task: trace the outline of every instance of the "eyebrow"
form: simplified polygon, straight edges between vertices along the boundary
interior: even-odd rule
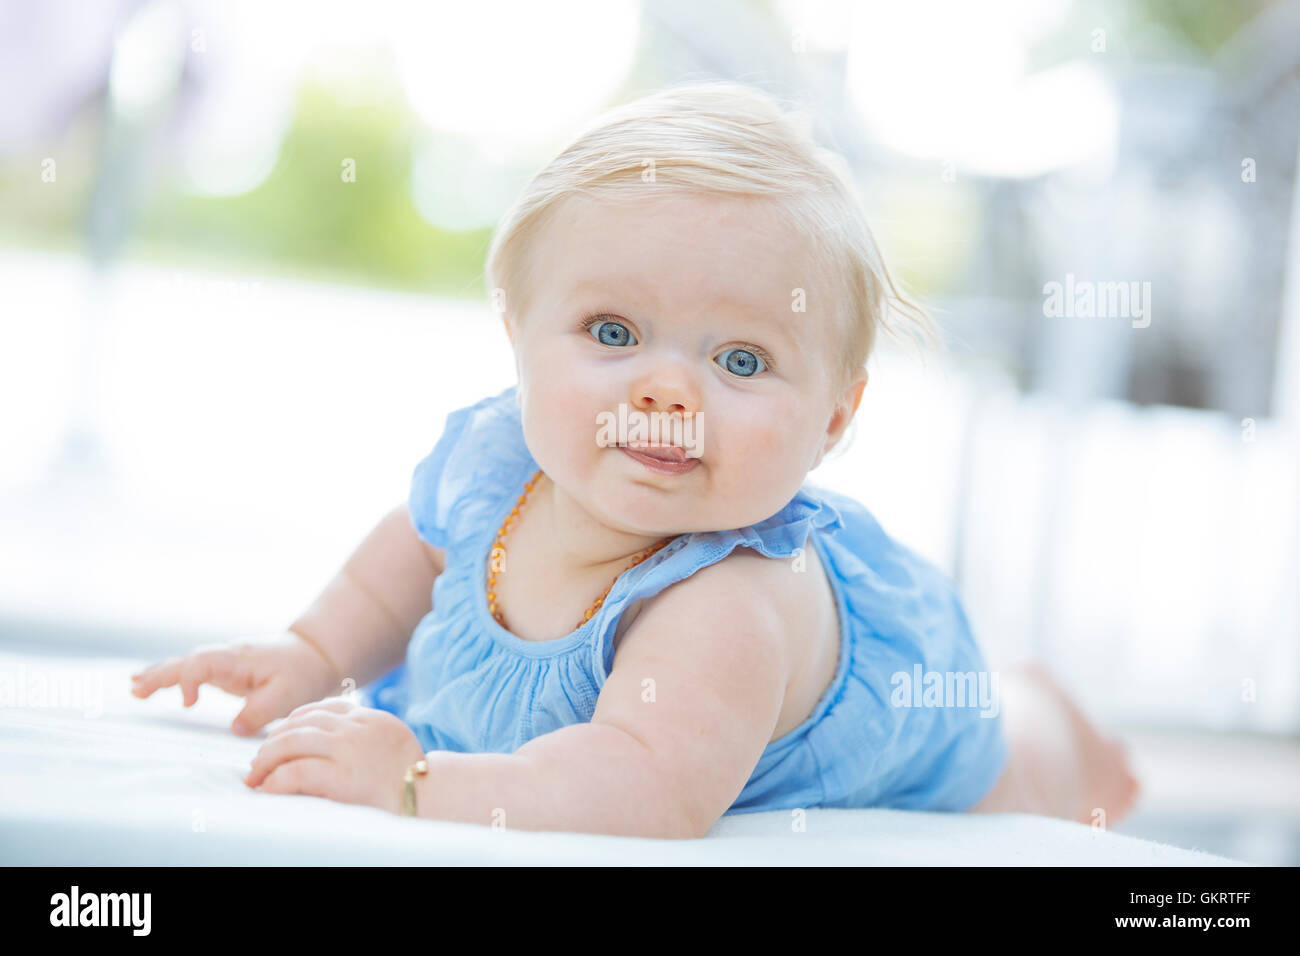
[[[784,340],[792,351],[802,354],[801,344],[792,333],[788,324],[774,320],[765,312],[754,312],[750,306],[736,300],[724,299],[721,304],[739,314],[757,320],[767,329]],[[589,280],[583,280],[573,285],[560,301],[562,305],[583,292],[609,294],[607,285]],[[634,279],[618,279],[611,285],[634,285],[653,294],[653,289]]]

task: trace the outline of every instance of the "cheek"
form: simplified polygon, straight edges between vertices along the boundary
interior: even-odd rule
[[[794,495],[806,476],[808,469],[806,424],[783,417],[767,422],[750,421],[732,431],[721,454],[724,463],[714,467],[711,489],[716,510],[709,517],[735,528],[759,521],[775,513]]]
[[[545,377],[542,381],[534,379],[523,417],[529,446],[535,458],[554,470],[565,471],[598,451],[596,440],[598,425],[595,418],[596,398],[581,384],[568,377],[560,378]]]
[[[782,452],[785,446],[783,437],[778,428],[767,426],[752,431],[744,445],[744,453],[749,465],[763,473],[771,474],[770,463],[782,457]]]
[[[751,411],[742,417],[732,431],[727,449],[728,456],[744,463],[744,467],[761,469],[763,473],[775,475],[787,467],[791,459],[799,460],[806,443],[805,436],[807,425],[796,416],[776,406],[757,414]],[[761,479],[761,474],[753,476]]]

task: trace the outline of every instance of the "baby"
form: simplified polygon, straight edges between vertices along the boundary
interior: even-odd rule
[[[1102,738],[1041,669],[988,673],[951,580],[886,534],[861,503],[804,481],[843,436],[861,401],[876,332],[931,334],[928,318],[897,293],[864,220],[840,158],[816,146],[805,122],[759,91],[727,82],[667,89],[604,114],[534,178],[496,230],[486,273],[514,352],[519,384],[451,414],[433,450],[415,469],[409,499],[380,522],[314,604],[281,637],[255,644],[202,647],[134,675],[137,696],[179,683],[188,707],[204,682],[248,698],[232,729],[246,735],[279,718],[244,781],[264,793],[308,794],[436,819],[521,828],[660,837],[702,837],[724,813],[834,806],[1040,813],[1104,825],[1126,814],[1137,792],[1119,743]],[[341,693],[360,685],[364,706]]]

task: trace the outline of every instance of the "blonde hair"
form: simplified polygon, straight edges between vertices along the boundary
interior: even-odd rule
[[[611,109],[597,117],[527,184],[494,233],[485,268],[488,290],[497,297],[503,289],[510,315],[526,310],[530,290],[528,249],[563,200],[571,196],[641,198],[664,195],[664,190],[763,197],[773,200],[780,218],[808,241],[825,277],[837,279],[846,291],[838,319],[842,344],[836,380],[840,389],[848,385],[865,365],[881,329],[898,341],[938,343],[938,329],[924,311],[908,299],[890,276],[861,209],[844,158],[814,141],[810,117],[802,111],[786,112],[772,95],[740,83],[715,81],[668,88]]]

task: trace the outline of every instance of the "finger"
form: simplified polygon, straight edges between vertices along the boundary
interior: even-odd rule
[[[311,711],[320,710],[343,713],[355,708],[355,704],[346,698],[342,697],[329,697],[321,700],[302,705],[294,709],[288,716],[292,718],[297,715]]]
[[[135,684],[131,690],[136,696],[147,697],[159,688],[175,685],[179,677],[184,658],[172,656],[159,664],[148,667],[132,676]]]
[[[180,680],[185,707],[191,706],[197,699],[198,687],[204,683],[209,683],[229,692],[239,694],[247,693],[251,689],[252,673],[247,652],[252,649],[248,644],[235,647],[219,645],[204,645],[194,650],[182,663]]]
[[[198,687],[209,679],[212,673],[213,659],[209,654],[192,654],[182,663],[179,681],[181,687],[184,706],[188,707],[196,703],[198,694]]]
[[[281,764],[264,780],[259,789],[263,793],[292,794],[305,794],[328,798],[333,789],[333,782],[337,767],[332,761],[317,757],[304,757]]]
[[[140,667],[129,675],[132,682],[137,682],[147,674],[155,669],[160,665],[154,664],[149,664]]]
[[[250,770],[243,779],[247,786],[256,787],[278,766],[290,760],[306,757],[329,757],[333,754],[337,738],[318,727],[299,727],[290,732],[278,735],[265,743],[254,757]]]
[[[255,687],[255,675],[253,665],[253,646],[246,644],[234,646],[220,646],[196,655],[204,661],[208,672],[205,681],[227,692],[243,696]]]
[[[344,715],[323,711],[311,711],[294,716],[288,718],[268,734],[268,740],[284,733],[303,727],[314,727],[331,732],[339,730],[343,725],[346,719]]]
[[[271,721],[283,717],[290,711],[292,704],[292,691],[281,678],[272,678],[247,696],[245,706],[236,717],[231,726],[232,732],[240,736],[246,736],[255,732]]]

